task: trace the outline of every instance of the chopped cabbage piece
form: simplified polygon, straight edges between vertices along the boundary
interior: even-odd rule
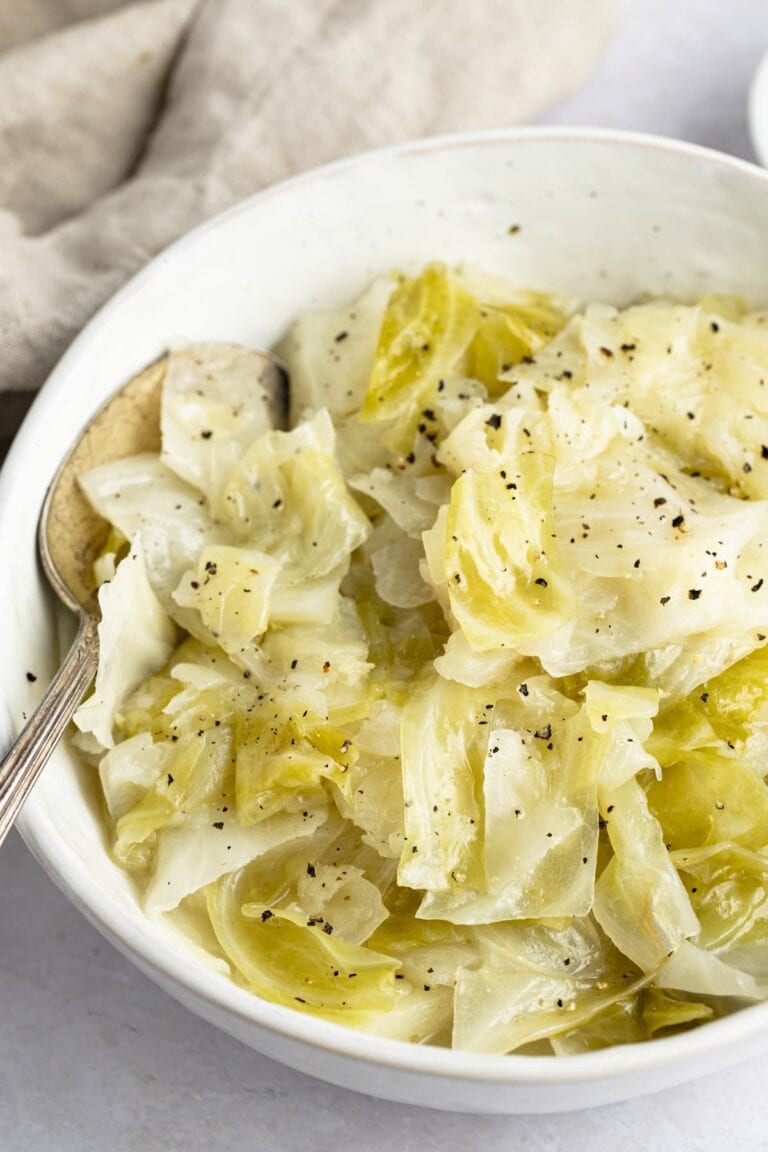
[[[416,608],[431,601],[434,595],[421,576],[419,568],[421,549],[417,542],[406,538],[385,543],[373,553],[371,561],[376,590],[381,599],[394,607],[407,609]]]
[[[203,545],[221,542],[223,531],[212,520],[206,501],[197,491],[174,475],[156,455],[146,454],[128,458],[98,467],[79,478],[80,485],[94,509],[130,540],[139,536],[150,583],[168,612],[173,606],[171,596],[185,570],[195,562]]]
[[[430,985],[424,988],[409,987],[408,991],[397,999],[393,1007],[384,1012],[373,1014],[364,1024],[365,1030],[372,1035],[418,1044],[423,1043],[446,1046],[450,1044],[453,1009],[453,994],[452,989]]]
[[[676,761],[665,767],[661,779],[652,781],[648,787],[648,802],[663,831],[664,839],[671,849],[686,849],[728,841],[750,848],[763,847],[768,840],[768,787],[754,769],[728,750],[703,748],[690,752],[680,752]]]
[[[337,595],[334,616],[326,623],[292,623],[269,629],[257,650],[240,653],[240,661],[247,666],[242,676],[253,677],[268,690],[271,697],[280,696],[283,704],[299,714],[305,712],[324,718],[360,718],[367,713],[371,701],[376,695],[375,687],[368,682],[371,667],[365,633],[353,601],[347,597]]]
[[[164,772],[134,805],[117,820],[115,831],[114,857],[125,867],[138,870],[145,867],[151,862],[157,843],[157,834],[161,829],[187,823],[189,819],[218,801],[226,801],[231,791],[228,778],[231,774],[231,730],[223,725],[180,737],[163,764]],[[221,808],[229,805],[218,803]]]
[[[714,1011],[711,1006],[688,998],[683,994],[664,991],[651,985],[643,988],[633,995],[616,1001],[578,1027],[550,1038],[556,1055],[572,1055],[620,1044],[635,1043],[653,1038],[658,1033],[681,1028],[712,1018]]]
[[[547,294],[529,292],[520,294],[514,302],[507,299],[495,304],[483,299],[480,322],[468,350],[468,375],[483,382],[493,394],[503,390],[503,378],[513,366],[534,354],[563,328],[566,322],[566,315],[557,302]]]
[[[247,873],[235,872],[220,879],[209,890],[208,904],[214,931],[227,957],[247,983],[260,993],[277,1002],[325,1014],[385,1011],[394,1005],[396,998],[394,974],[399,967],[398,962],[359,945],[345,942],[325,930],[325,924],[287,908],[271,907],[247,899]]]
[[[658,1032],[709,1019],[714,1015],[714,1009],[709,1005],[687,999],[676,994],[667,992],[655,987],[649,987],[644,991],[642,999],[642,1012],[643,1022],[651,1037]]]
[[[289,371],[291,423],[295,425],[310,412],[326,407],[336,423],[359,411],[366,391],[384,314],[393,286],[391,278],[383,277],[374,282],[351,308],[303,314],[295,323],[286,338],[277,349]]]
[[[408,535],[418,539],[422,532],[431,527],[435,518],[435,504],[421,495],[417,484],[420,477],[378,467],[364,475],[352,476],[349,481],[350,487],[374,499],[401,530]]]
[[[568,476],[561,489],[556,471],[554,524],[563,568],[572,574],[578,611],[560,628],[525,646],[523,650],[539,658],[551,675],[567,675],[597,663],[686,642],[691,637],[730,626],[731,634],[752,632],[752,648],[768,615],[767,587],[753,577],[752,550],[762,547],[768,525],[768,504],[740,500],[713,492],[673,469],[670,460],[633,461],[627,446],[600,457],[593,470],[584,467],[578,488]],[[667,688],[663,679],[650,683]],[[712,674],[705,666],[702,680]]]
[[[160,831],[152,876],[145,895],[145,907],[149,913],[167,912],[176,907],[184,898],[262,856],[277,845],[294,842],[301,837],[309,836],[326,820],[327,808],[322,798],[308,803],[302,812],[281,811],[254,827],[244,827],[233,815],[218,808],[202,809],[196,819],[181,826],[171,826]]]
[[[667,853],[660,826],[649,811],[644,793],[636,780],[629,780],[616,790],[605,793],[602,806],[614,855],[599,877],[596,885],[593,911],[598,923],[620,951],[646,972],[652,972],[687,939],[698,934],[700,925],[685,889]]]
[[[173,648],[176,632],[148,581],[141,542],[136,538],[128,555],[120,565],[113,580],[101,587],[99,591],[101,618],[98,629],[99,641],[99,661],[93,695],[75,712],[74,721],[81,732],[94,734],[104,749],[112,748],[114,741],[113,731],[118,710],[130,693],[165,663]]]
[[[295,569],[305,580],[321,578],[347,564],[351,553],[367,538],[370,530],[369,522],[348,491],[334,455],[335,434],[327,409],[322,411],[290,432],[269,431],[255,442],[229,477],[223,495],[228,518],[233,529],[242,539]]]
[[[471,687],[483,687],[487,685],[497,685],[509,677],[519,669],[532,666],[526,659],[517,655],[511,650],[492,650],[485,652],[474,652],[462,631],[450,633],[442,654],[434,660],[434,667],[443,678]]]
[[[304,736],[294,720],[281,727],[275,721],[278,715],[271,709],[240,717],[237,732],[236,769],[236,802],[239,821],[246,826],[252,826],[281,811],[301,808],[321,793],[324,779],[340,778],[348,766],[342,762],[345,756],[343,735],[329,741],[326,734],[316,735],[314,741]]]
[[[143,731],[111,747],[101,758],[99,764],[99,776],[109,816],[114,823],[135,805],[159,778],[168,753],[167,745],[153,742],[152,734]]]
[[[281,566],[280,562],[259,551],[220,545],[204,547],[200,553],[196,569],[186,575],[173,595],[179,606],[199,611],[202,624],[227,652],[234,653],[262,635],[270,621],[271,597]]]
[[[161,461],[184,480],[203,492],[217,513],[221,512],[220,495],[222,487],[235,465],[255,440],[274,425],[280,425],[287,406],[287,397],[275,393],[271,377],[272,369],[260,354],[249,348],[233,344],[201,343],[171,352],[168,357],[162,392],[161,428],[162,440]]]
[[[572,1055],[622,1044],[639,1042],[648,1038],[641,1007],[641,993],[614,1001],[579,1026],[551,1037],[551,1043],[556,1056]]]
[[[655,427],[660,435],[696,469],[736,485],[753,500],[768,497],[768,476],[761,452],[762,444],[768,442],[768,407],[760,385],[768,347],[768,329],[760,318],[733,321],[705,305],[689,307],[653,302],[618,312],[612,309],[602,313],[587,312],[582,331],[584,370],[594,388],[619,399],[631,396],[632,410]],[[730,403],[723,405],[723,388],[727,389]],[[614,354],[607,358],[602,350],[605,346]]]
[[[378,887],[365,878],[361,869],[352,865],[318,865],[298,880],[298,900],[302,910],[311,919],[323,924],[325,932],[331,929],[337,938],[352,944],[363,944],[389,916]]]
[[[482,878],[476,848],[482,825],[482,766],[488,743],[489,732],[478,725],[486,718],[487,694],[479,690],[468,692],[453,683],[434,677],[417,688],[402,714],[401,731],[405,818],[405,841],[397,881],[406,887],[442,890],[464,886]]]
[[[454,1046],[468,1051],[504,1054],[537,1040],[567,1032],[598,1016],[615,1002],[625,1000],[649,980],[603,941],[589,920],[574,919],[566,929],[544,924],[497,926],[482,930],[480,941],[483,955],[480,967],[459,969],[455,1001]]]
[[[673,852],[673,859],[687,888],[701,924],[701,932],[695,943],[708,954],[716,956],[719,962],[755,980],[764,995],[768,995],[768,980],[765,975],[768,958],[768,859],[763,850],[756,852],[728,843],[711,847]]]
[[[677,949],[661,966],[655,976],[656,984],[663,989],[672,989],[698,995],[739,998],[749,1000],[763,999],[766,994],[751,975],[729,965],[713,953],[697,946],[692,941],[683,941]]]
[[[610,685],[600,681],[589,680],[584,690],[585,707],[592,729],[598,733],[606,733],[611,737],[600,768],[600,785],[603,792],[612,791],[647,769],[659,774],[659,765],[647,747],[653,732],[653,719],[659,707],[660,692],[656,689]]]
[[[368,387],[361,408],[362,419],[376,422],[398,418],[400,427],[395,437],[396,446],[409,450],[420,411],[437,392],[440,379],[455,370],[475,332],[480,318],[476,301],[462,286],[457,277],[442,266],[435,264],[429,266],[415,279],[402,279],[391,295],[383,318]]]
[[[768,646],[756,649],[742,659],[732,664],[718,675],[704,683],[698,695],[704,717],[718,737],[730,745],[736,744],[757,765],[765,764],[768,747]]]
[[[445,573],[451,609],[471,646],[477,651],[520,646],[559,627],[570,616],[572,596],[568,581],[558,562],[552,522],[552,459],[532,452],[519,456],[514,468],[468,471],[454,483],[445,526]]]
[[[418,915],[446,919],[456,923],[486,923],[498,920],[586,915],[592,905],[598,838],[597,769],[601,755],[596,741],[586,738],[589,730],[582,716],[552,718],[537,732],[494,729],[485,760],[483,792],[485,814],[483,844],[484,877],[479,884],[464,883],[458,892],[428,891]]]
[[[570,718],[556,730],[551,721],[531,739],[511,730],[496,729],[486,758],[484,772],[486,885],[499,896],[496,918],[579,916],[589,912],[593,898],[598,829],[596,757],[582,719]],[[556,742],[561,743],[557,753],[547,751]]]

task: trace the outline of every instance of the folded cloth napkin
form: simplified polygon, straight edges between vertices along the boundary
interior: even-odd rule
[[[6,435],[15,393],[35,390],[89,315],[137,268],[178,235],[235,200],[302,169],[362,149],[437,132],[527,122],[582,82],[613,29],[614,0],[249,0],[2,0],[0,7],[0,386]]]

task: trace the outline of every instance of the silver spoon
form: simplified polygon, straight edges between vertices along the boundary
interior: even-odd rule
[[[100,616],[92,568],[108,529],[103,519],[94,512],[79,488],[79,477],[100,464],[141,453],[160,450],[161,389],[169,358],[164,356],[126,383],[93,417],[55,474],[43,503],[38,528],[38,550],[43,570],[55,594],[79,619],[79,628],[73,644],[39,704],[0,765],[0,845],[4,839],[94,677],[98,662],[98,626]],[[258,353],[263,367],[253,386],[273,397],[283,418],[288,384],[287,374],[278,360],[267,353]]]

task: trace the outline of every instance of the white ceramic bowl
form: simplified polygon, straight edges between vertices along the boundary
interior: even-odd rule
[[[748,120],[750,135],[753,147],[758,160],[764,167],[768,167],[768,51],[762,58],[755,72],[751,83],[748,101]]]
[[[612,133],[529,130],[466,136],[415,143],[327,167],[262,193],[201,227],[156,259],[99,313],[66,354],[36,401],[6,463],[0,483],[0,612],[3,639],[2,740],[8,742],[56,666],[56,615],[35,561],[35,525],[45,489],[57,464],[92,411],[105,397],[176,338],[226,339],[268,347],[299,311],[341,303],[356,294],[374,274],[395,266],[415,268],[427,260],[472,261],[524,285],[623,303],[646,291],[685,297],[712,290],[745,292],[762,304],[768,303],[768,175],[750,165],[683,144]],[[84,772],[64,746],[57,751],[26,807],[19,827],[29,847],[78,908],[143,971],[194,1011],[254,1047],[302,1071],[385,1098],[449,1109],[488,1112],[556,1111],[613,1101],[675,1084],[768,1048],[768,1003],[668,1039],[564,1059],[482,1056],[376,1039],[259,1000],[186,955],[167,929],[145,920],[129,878],[110,861],[95,802]],[[26,681],[27,669],[40,676],[34,687]]]

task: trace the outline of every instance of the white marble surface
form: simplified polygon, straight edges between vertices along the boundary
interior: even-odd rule
[[[549,1117],[491,1118],[445,1115],[376,1101],[310,1080],[250,1051],[186,1012],[129,965],[75,912],[39,869],[17,836],[0,850],[0,1152],[216,1152],[244,1147],[280,1152],[311,1148],[314,1152],[463,1152],[467,1149],[588,1152],[752,1152],[768,1148],[767,1057],[717,1077],[647,1099],[587,1112]],[[768,41],[768,0],[629,0],[616,40],[588,85],[546,116],[546,123],[624,127],[681,137],[752,158],[746,127],[746,96],[751,75]]]

